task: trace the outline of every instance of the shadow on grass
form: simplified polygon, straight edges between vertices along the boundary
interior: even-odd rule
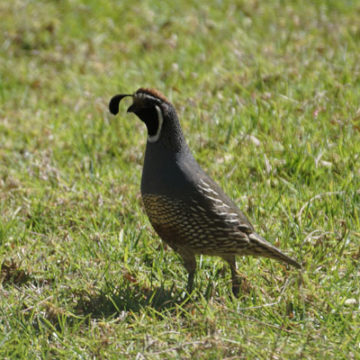
[[[116,284],[107,282],[99,292],[95,293],[87,293],[79,294],[76,312],[80,315],[89,315],[94,318],[114,316],[120,314],[124,311],[139,312],[148,306],[159,312],[171,310],[197,301],[199,297],[204,297],[207,301],[216,296],[216,288],[213,281],[207,281],[205,286],[201,286],[190,295],[183,288],[177,289],[174,284],[171,288],[158,287],[154,288],[149,288],[145,286],[141,286],[132,276],[126,274],[120,284]],[[246,278],[242,276],[241,288],[242,294],[250,294],[251,288]],[[212,277],[217,278],[219,274],[219,271]],[[230,299],[232,293],[229,293]]]
[[[124,287],[117,287],[107,284],[107,286],[97,294],[90,295],[88,294],[80,297],[78,302],[77,311],[83,315],[89,315],[95,318],[112,316],[118,314],[124,311],[138,312],[145,307],[149,306],[158,311],[174,308],[177,305],[183,304],[185,300],[183,292],[175,291],[173,289],[167,290],[162,287],[151,289],[142,287],[137,284],[130,284],[124,284]]]

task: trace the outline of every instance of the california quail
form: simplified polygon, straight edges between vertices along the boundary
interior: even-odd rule
[[[141,184],[141,192],[146,212],[152,225],[160,237],[164,241],[180,254],[184,261],[184,265],[189,273],[188,278],[187,291],[192,290],[196,265],[195,255],[200,254],[220,256],[230,264],[232,278],[232,289],[235,297],[239,290],[239,279],[236,272],[235,255],[245,255],[262,256],[279,260],[301,269],[300,264],[283,253],[255,232],[253,227],[247,218],[227,196],[222,190],[201,168],[192,155],[186,142],[174,107],[158,90],[141,88],[133,94],[122,94],[114,96],[109,103],[109,110],[114,115],[118,113],[120,100],[127,96],[133,97],[133,103],[126,111],[134,113],[146,124],[148,135]]]

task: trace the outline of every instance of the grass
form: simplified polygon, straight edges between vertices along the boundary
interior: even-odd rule
[[[299,1],[184,1],[174,4],[157,1],[49,1],[14,0],[0,3],[0,212],[0,357],[6,359],[64,358],[137,359],[205,358],[210,359],[358,359],[360,351],[359,313],[360,203],[360,47],[359,2],[320,0],[305,4]],[[142,86],[158,88],[176,105],[186,137],[198,160],[254,222],[259,233],[306,265],[301,273],[273,261],[253,258],[237,258],[243,281],[240,299],[231,298],[230,273],[219,258],[200,257],[195,290],[189,302],[182,301],[187,275],[177,255],[163,246],[144,215],[139,188],[146,131],[138,119],[125,113],[126,103],[118,118],[110,116],[106,107],[111,96],[119,92],[131,92]]]

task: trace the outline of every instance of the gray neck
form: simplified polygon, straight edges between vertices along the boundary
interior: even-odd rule
[[[196,170],[198,166],[189,149],[185,141],[177,142],[173,138],[168,141],[159,141],[155,143],[147,142],[142,176],[141,187],[142,194],[148,193],[153,194],[168,194],[170,193],[175,196],[179,192],[179,197],[181,195],[185,183],[184,176],[186,176],[183,168],[185,164]],[[171,141],[175,141],[176,146],[181,147],[179,152],[174,151],[174,143]],[[171,149],[169,149],[169,145],[171,142]],[[177,186],[173,184],[179,184],[182,186]]]
[[[163,112],[164,121],[159,139],[154,142],[147,140],[141,186],[142,193],[162,194],[173,193],[182,189],[178,189],[172,185],[177,184],[180,178],[184,177],[184,173],[182,169],[183,163],[191,164],[192,168],[197,166],[184,137],[176,114],[172,107],[167,107]],[[172,188],[171,192],[169,186]]]
[[[168,107],[164,113],[165,120],[162,125],[161,134],[159,140],[152,145],[158,144],[161,149],[161,145],[168,151],[176,153],[183,152],[189,152],[189,149],[184,137],[177,115],[173,107]],[[148,143],[149,146],[149,140]]]

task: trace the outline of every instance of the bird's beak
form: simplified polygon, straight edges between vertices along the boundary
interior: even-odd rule
[[[137,107],[135,104],[132,104],[127,110],[128,113],[136,113]]]
[[[114,115],[116,115],[119,111],[119,104],[121,100],[125,97],[129,97],[127,96],[133,97],[133,95],[131,94],[118,94],[111,98],[110,102],[109,103],[109,111]],[[130,112],[129,110],[133,105],[129,107],[128,112]]]

